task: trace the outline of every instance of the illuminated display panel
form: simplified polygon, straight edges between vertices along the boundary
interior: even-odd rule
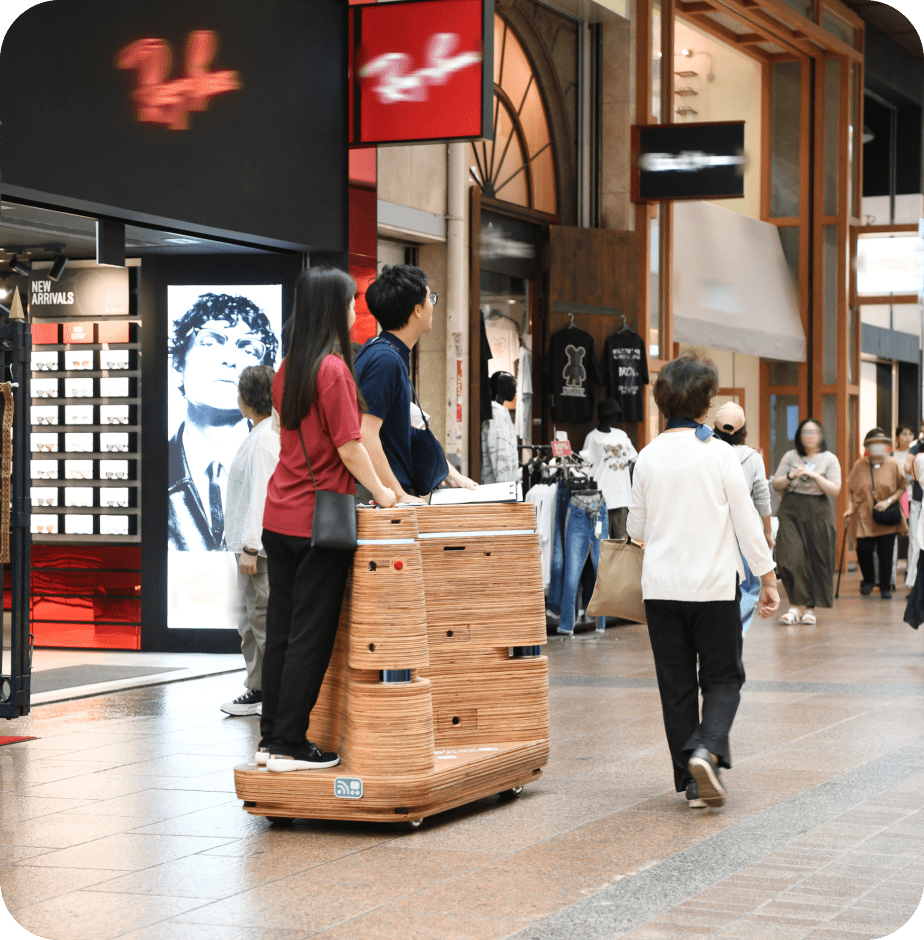
[[[493,4],[487,0],[410,0],[392,3],[350,6],[351,68],[352,81],[350,144],[363,146],[458,139],[473,139],[491,135],[492,69],[484,65],[493,61]]]

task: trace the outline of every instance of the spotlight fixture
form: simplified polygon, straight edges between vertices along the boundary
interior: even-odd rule
[[[31,259],[21,260],[14,255],[12,259],[9,261],[9,265],[12,271],[24,277],[31,277]]]
[[[51,281],[57,281],[63,273],[68,262],[67,256],[62,253],[57,253],[49,273],[49,277]]]

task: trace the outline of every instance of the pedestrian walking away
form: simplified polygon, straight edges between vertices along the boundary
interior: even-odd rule
[[[629,538],[645,543],[642,589],[676,791],[685,793],[690,807],[721,806],[727,797],[719,769],[732,767],[729,737],[744,681],[739,585],[744,576],[741,554],[761,580],[759,616],[769,617],[779,606],[772,556],[736,453],[703,424],[718,386],[718,375],[713,363],[689,353],[663,367],[653,389],[655,402],[667,421],[666,430],[642,450],[636,464],[627,524]]]

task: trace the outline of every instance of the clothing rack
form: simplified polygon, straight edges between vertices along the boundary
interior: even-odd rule
[[[544,478],[549,482],[555,482],[568,489],[575,495],[596,495],[600,493],[596,480],[588,474],[590,463],[576,453],[561,457],[552,457],[552,445],[532,444],[522,448],[540,452],[539,457],[533,456],[525,463],[520,464],[521,470],[532,465],[542,467]],[[551,463],[552,459],[559,461],[554,467]]]

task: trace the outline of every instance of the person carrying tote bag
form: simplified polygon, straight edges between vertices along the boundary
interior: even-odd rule
[[[732,767],[729,737],[744,680],[739,582],[743,577],[741,554],[761,581],[759,616],[768,617],[779,607],[772,557],[737,454],[703,424],[718,386],[718,375],[712,363],[690,352],[669,363],[661,371],[653,387],[654,400],[667,422],[666,430],[641,451],[636,464],[627,524],[628,537],[644,544],[642,588],[676,790],[685,792],[690,808],[722,805],[727,797],[718,769]]]
[[[317,267],[302,273],[296,282],[291,345],[273,383],[273,403],[280,417],[280,460],[269,482],[263,520],[263,545],[267,555],[270,591],[262,681],[261,741],[254,761],[273,772],[320,769],[340,763],[338,754],[324,751],[307,739],[309,720],[331,657],[355,540],[343,542],[321,532],[326,515],[325,499],[335,507],[347,505],[353,513],[354,477],[370,490],[380,507],[394,506],[396,494],[382,484],[361,441],[361,400],[355,383],[349,331],[355,319],[354,304],[356,285],[351,277],[337,268]]]

